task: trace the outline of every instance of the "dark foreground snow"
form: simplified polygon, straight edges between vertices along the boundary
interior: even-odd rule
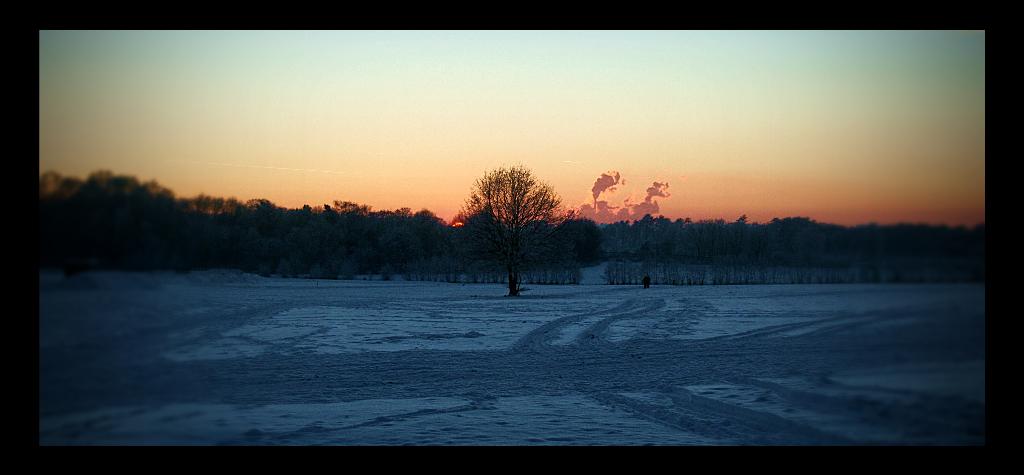
[[[505,298],[501,285],[268,279],[228,272],[180,274],[89,273],[69,278],[46,272],[40,274],[40,443],[45,444],[981,444],[985,442],[985,306],[983,285],[806,285],[671,287],[581,286],[534,286],[520,298]]]

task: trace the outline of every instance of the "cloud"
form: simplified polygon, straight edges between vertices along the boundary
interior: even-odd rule
[[[615,191],[616,189],[614,186],[620,183],[620,174],[616,171],[610,171],[607,173],[602,173],[595,183],[592,188],[592,192],[595,203],[594,207],[596,208],[597,198],[603,193],[607,191]]]
[[[645,199],[646,202],[650,202],[655,196],[668,198],[667,197],[671,196],[667,193],[668,183],[664,183],[654,182],[651,187],[647,188],[647,196]]]
[[[637,204],[630,207],[630,215],[632,219],[638,219],[647,214],[650,214],[655,217],[659,212],[660,208],[657,202],[650,202],[646,201]]]
[[[618,207],[609,205],[607,201],[602,200],[600,201],[595,201],[593,205],[589,204],[583,204],[580,209],[580,216],[594,220],[596,222],[612,222],[617,221],[618,212],[625,209]]]
[[[646,190],[646,195],[642,202],[632,203],[630,198],[623,199],[623,206],[613,206],[606,200],[597,200],[602,193],[616,191],[616,185],[624,185],[625,181],[618,172],[603,173],[596,181],[592,189],[593,204],[581,204],[579,216],[588,218],[600,223],[611,223],[626,220],[637,220],[648,214],[658,216],[660,209],[660,204],[654,198],[668,198],[672,195],[667,191],[670,184],[655,181]]]

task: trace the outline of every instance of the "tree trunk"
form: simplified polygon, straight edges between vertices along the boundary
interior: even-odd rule
[[[509,288],[509,292],[508,296],[519,296],[518,280],[518,276],[516,272],[509,270],[508,280]]]

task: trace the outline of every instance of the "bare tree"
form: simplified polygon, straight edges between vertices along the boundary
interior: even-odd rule
[[[527,265],[540,259],[553,244],[554,235],[565,221],[573,216],[572,211],[564,211],[561,206],[561,199],[548,184],[538,181],[531,171],[521,165],[489,171],[475,183],[471,194],[461,212],[465,222],[464,228],[472,253],[491,259],[504,267],[508,274],[509,296],[518,296],[520,291],[520,271]]]

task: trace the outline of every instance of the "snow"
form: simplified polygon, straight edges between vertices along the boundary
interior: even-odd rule
[[[40,443],[47,444],[462,444],[486,445],[553,444],[984,444],[985,303],[983,285],[875,284],[651,287],[594,285],[530,286],[521,298],[506,298],[502,285],[391,281],[342,281],[266,278],[230,271],[183,273],[91,272],[70,277],[46,271],[40,273]],[[583,269],[586,278],[601,269]]]
[[[571,394],[560,396],[510,397],[481,402],[463,398],[431,398],[379,399],[323,404],[290,404],[250,407],[219,404],[174,404],[157,407],[130,407],[92,411],[54,421],[44,421],[40,431],[67,434],[54,440],[57,444],[81,443],[76,434],[90,432],[89,444],[119,445],[144,443],[186,445],[215,443],[223,445],[255,444],[280,445],[299,443],[310,445],[334,444],[393,445],[413,443],[420,445],[474,444],[479,445],[559,445],[588,443],[615,444],[634,433],[630,443],[695,445],[704,442],[700,437],[632,417],[629,413],[604,406],[586,397]],[[203,427],[203,433],[195,432],[197,427]],[[153,427],[161,430],[154,435]]]
[[[604,274],[607,266],[607,262],[603,262],[593,266],[584,267],[580,269],[580,276],[579,285],[601,285],[606,284],[606,280]]]

